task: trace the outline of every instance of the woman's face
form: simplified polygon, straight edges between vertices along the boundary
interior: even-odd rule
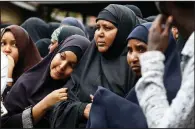
[[[7,55],[10,55],[14,60],[15,64],[17,64],[19,57],[19,53],[18,49],[16,45],[16,40],[13,34],[11,33],[13,32],[8,31],[4,33],[1,39],[1,51]]]
[[[56,54],[52,61],[50,65],[50,75],[54,80],[58,80],[67,79],[65,78],[69,77],[77,63],[77,56],[71,51],[67,51],[63,52]]]
[[[176,27],[172,27],[172,29],[171,29],[174,39],[177,40],[178,38],[179,33],[177,28]]]
[[[110,22],[103,20],[98,20],[96,24],[96,29],[94,37],[96,42],[96,46],[97,46],[99,52],[103,53],[107,51],[112,44],[114,40],[117,33],[117,31],[118,29]]]
[[[49,49],[49,53],[53,52],[55,49],[56,48],[58,47],[58,43],[55,39],[55,41],[51,41],[51,43],[48,48]]]
[[[128,42],[128,47],[127,45],[128,49],[127,60],[129,65],[130,65],[132,69],[136,74],[137,76],[141,76],[141,68],[139,60],[139,55],[147,51],[147,45],[141,41],[140,41],[136,39],[130,39]]]

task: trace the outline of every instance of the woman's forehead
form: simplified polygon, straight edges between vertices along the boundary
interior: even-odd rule
[[[128,45],[135,44],[147,45],[146,46],[148,45],[142,41],[138,39],[129,39],[128,41]]]
[[[114,25],[112,23],[106,20],[99,20],[95,23],[100,24]]]

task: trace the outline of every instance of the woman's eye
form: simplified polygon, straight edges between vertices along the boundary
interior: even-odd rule
[[[16,47],[16,44],[12,44],[13,47]]]
[[[4,46],[6,44],[3,42],[1,42],[1,46]]]
[[[104,29],[108,31],[112,29],[111,27],[105,27],[106,28]]]
[[[60,56],[62,60],[65,60],[66,59],[65,54],[61,53],[60,52]]]
[[[144,51],[145,53],[146,49],[142,47],[138,47],[139,52],[143,53]]]
[[[132,52],[132,48],[128,47],[128,52],[132,53],[130,52]]]
[[[101,28],[98,26],[96,26],[96,30],[99,30]]]

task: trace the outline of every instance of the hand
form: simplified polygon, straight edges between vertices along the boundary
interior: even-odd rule
[[[68,96],[67,98],[67,88],[63,88],[56,90],[47,95],[43,100],[43,101],[47,108],[48,106],[48,108],[54,105],[59,102],[66,100],[67,100]]]
[[[13,68],[14,70],[15,64],[14,59],[9,55],[7,55],[8,59],[8,77],[11,78],[12,78]]]
[[[94,96],[91,94],[90,93],[91,102],[93,102],[93,100]]]
[[[91,107],[91,103],[87,104],[87,105],[84,111],[84,116],[87,120],[89,117],[89,115]]]
[[[158,15],[154,22],[153,22],[151,27],[149,31],[148,40],[148,51],[157,51],[155,50],[159,51],[164,52],[168,46],[169,35],[170,31],[169,32],[171,25],[171,24],[173,20],[172,16],[169,16],[166,20],[165,28],[162,27],[163,21],[165,18],[166,17],[161,14],[159,15]]]

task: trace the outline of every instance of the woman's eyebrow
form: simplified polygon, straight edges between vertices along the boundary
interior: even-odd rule
[[[7,39],[3,38],[0,40],[7,41],[5,40]],[[11,39],[11,41],[17,41],[15,39]]]

